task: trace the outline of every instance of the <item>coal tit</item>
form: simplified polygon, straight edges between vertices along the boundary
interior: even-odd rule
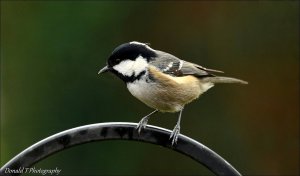
[[[210,69],[201,66],[187,61],[182,60],[168,53],[153,49],[147,44],[134,41],[133,42],[125,43],[114,49],[107,62],[107,65],[99,71],[99,74],[106,72],[110,72],[114,74],[126,83],[128,89],[131,94],[144,103],[155,110],[141,119],[137,127],[138,132],[140,133],[142,129],[146,127],[149,117],[156,112],[179,112],[178,120],[170,136],[173,145],[177,142],[180,131],[180,123],[183,109],[185,105],[196,99],[203,93],[212,87],[217,83],[236,83],[247,84],[247,82],[239,79],[227,77],[216,76],[215,73],[223,73],[222,71]]]

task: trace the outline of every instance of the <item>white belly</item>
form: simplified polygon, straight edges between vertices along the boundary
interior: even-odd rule
[[[181,110],[185,104],[189,103],[200,96],[205,91],[213,86],[212,84],[207,85],[199,84],[192,84],[178,83],[178,86],[171,87],[157,83],[150,82],[148,83],[143,79],[140,80],[133,83],[127,83],[127,87],[131,94],[144,103],[150,107],[165,112],[177,112]]]
[[[130,93],[138,99],[150,107],[165,112],[176,112],[181,110],[184,104],[174,101],[174,99],[170,100],[171,99],[166,98],[166,96],[160,96],[163,94],[167,95],[167,93],[163,88],[158,85],[154,83],[148,83],[143,80],[139,80],[141,81],[137,81],[133,84],[134,83],[129,83],[128,82],[127,87]]]

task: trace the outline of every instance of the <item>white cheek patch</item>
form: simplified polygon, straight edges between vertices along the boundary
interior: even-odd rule
[[[148,63],[146,59],[141,56],[140,56],[138,57],[137,57],[135,62],[134,63],[133,67],[131,68],[134,70],[135,76],[138,76],[141,72],[145,71],[148,65]]]
[[[130,60],[127,60],[123,61],[120,63],[114,66],[113,65],[113,69],[126,76],[131,76],[133,74],[133,70],[131,68],[133,67],[134,61]]]
[[[114,69],[120,73],[126,76],[132,76],[134,74],[136,76],[137,76],[143,71],[145,71],[148,65],[147,60],[141,56],[138,56],[135,61],[131,60],[127,60],[123,61],[120,63],[114,66],[113,69]]]

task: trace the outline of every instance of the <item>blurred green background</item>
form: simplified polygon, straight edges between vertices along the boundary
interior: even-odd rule
[[[211,148],[225,158],[243,174],[248,175],[299,175],[299,1],[254,1],[217,1],[213,2],[203,1],[182,2],[178,1],[158,2],[86,1],[43,1],[1,1],[1,165],[26,148],[38,141],[55,133],[71,128],[92,123],[121,121],[130,122],[137,122],[152,110],[130,95],[123,82],[112,75],[97,75],[98,70],[105,65],[107,58],[115,47],[122,43],[132,41],[149,42],[153,48],[171,53],[182,59],[197,63],[206,67],[225,71],[225,75],[240,78],[250,82],[248,86],[232,85],[218,85],[206,93],[198,100],[185,108],[181,126],[182,133],[195,139]],[[141,174],[152,175],[156,174],[179,175],[212,174],[193,160],[173,151],[154,145],[125,141],[107,141],[82,145],[58,153],[38,163],[36,167],[49,169],[57,167],[62,170],[61,175]],[[172,129],[177,121],[177,114],[159,113],[150,118],[150,124]]]

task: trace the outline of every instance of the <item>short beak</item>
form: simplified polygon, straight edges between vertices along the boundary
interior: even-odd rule
[[[105,66],[105,67],[101,69],[98,73],[99,74],[104,73],[108,71],[109,71],[109,70],[108,66]]]

